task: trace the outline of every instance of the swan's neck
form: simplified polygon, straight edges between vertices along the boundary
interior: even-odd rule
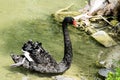
[[[68,25],[67,24],[63,24],[62,27],[63,27],[63,31],[64,41],[64,53],[63,62],[65,65],[70,67],[72,59],[72,55],[73,57],[72,52],[72,46],[71,41],[69,35],[68,28],[67,27]]]

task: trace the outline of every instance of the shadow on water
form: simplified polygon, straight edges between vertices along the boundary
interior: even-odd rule
[[[32,75],[44,78],[44,77],[47,78],[51,78],[53,76],[62,75],[62,73],[54,74],[53,72],[52,74],[48,73],[42,73],[28,70],[22,67],[17,68],[17,67],[4,66],[5,69],[11,72],[11,74],[14,74],[12,75],[19,73],[27,76],[28,75]]]

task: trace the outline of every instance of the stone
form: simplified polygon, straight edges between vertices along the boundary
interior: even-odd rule
[[[22,77],[22,80],[28,80],[28,77],[24,76],[26,77]]]
[[[116,72],[112,69],[102,68],[104,69],[100,69],[98,72],[99,75],[105,77],[107,77],[110,72],[112,73]]]
[[[60,76],[56,76],[55,75],[54,80],[76,80],[76,79],[69,77],[62,76],[58,75]]]
[[[98,31],[90,36],[94,37],[93,38],[106,47],[110,47],[118,44],[104,31]]]

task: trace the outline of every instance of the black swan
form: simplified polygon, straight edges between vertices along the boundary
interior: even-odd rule
[[[65,17],[62,23],[63,34],[64,38],[64,56],[61,62],[59,63],[57,63],[47,51],[43,49],[42,44],[43,43],[36,42],[32,42],[32,40],[30,40],[23,45],[22,50],[24,54],[22,55],[17,55],[11,54],[11,56],[13,60],[16,63],[11,66],[17,66],[15,67],[21,66],[30,70],[37,71],[43,73],[62,73],[66,71],[66,70],[70,68],[72,60],[73,55],[72,52],[72,47],[69,35],[67,26],[69,25],[67,24],[72,24],[76,26],[75,20],[71,17]]]

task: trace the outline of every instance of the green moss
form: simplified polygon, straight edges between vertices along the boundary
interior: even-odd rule
[[[120,80],[120,68],[116,68],[116,72],[114,73],[112,73],[110,72],[106,80]]]

